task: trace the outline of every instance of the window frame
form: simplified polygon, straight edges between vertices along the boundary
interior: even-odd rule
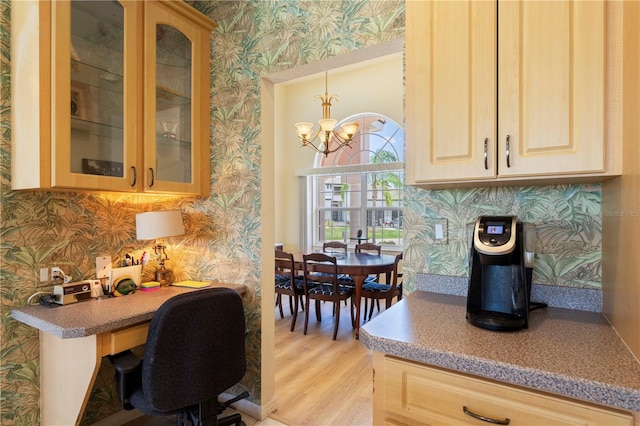
[[[307,221],[311,218],[307,232],[306,238],[315,247],[321,247],[325,241],[344,241],[352,247],[359,242],[357,238],[357,229],[363,229],[363,235],[368,241],[381,245],[384,251],[403,251],[403,229],[402,225],[404,214],[404,161],[370,163],[350,165],[338,165],[322,166],[323,154],[317,154],[314,167],[298,174],[306,177],[306,202],[303,208]],[[375,206],[370,204],[372,190],[369,180],[370,175],[383,173],[397,174],[395,181],[401,184],[390,189],[394,195],[391,206],[384,205],[384,196],[380,197]],[[342,190],[335,189],[344,183],[345,176],[360,175],[359,185],[361,189],[359,191],[359,205],[354,207],[348,204],[335,207],[331,205],[338,203],[337,197],[341,196]],[[394,156],[403,159],[404,149],[404,128],[387,117],[373,113],[362,113],[347,118],[337,125],[338,129],[341,123],[364,117],[380,117],[398,128],[392,133],[394,137],[402,131],[400,147],[396,140],[387,139],[383,147],[393,142],[392,148]],[[321,227],[322,222],[327,223],[327,215],[331,223],[340,216],[344,220],[345,213],[349,215],[356,213],[358,217],[353,228],[350,223],[355,221],[350,216],[348,225],[337,226],[340,230],[331,229],[330,238],[326,238],[327,234],[327,226]],[[382,223],[373,223],[370,218],[382,211]],[[328,177],[333,177],[335,181],[332,187],[319,187],[326,185]],[[396,233],[396,238],[384,237]],[[357,157],[358,151],[352,156]],[[369,150],[370,156],[374,152]],[[329,207],[325,204],[329,200]],[[326,198],[329,193],[331,198]],[[339,234],[338,238],[332,237]]]

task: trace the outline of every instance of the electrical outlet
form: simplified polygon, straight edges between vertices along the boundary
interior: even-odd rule
[[[66,275],[65,274],[62,270],[62,269],[56,266],[55,266],[51,268],[51,278],[54,279],[64,279]]]

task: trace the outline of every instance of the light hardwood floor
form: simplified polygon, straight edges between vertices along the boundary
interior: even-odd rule
[[[284,299],[285,316],[282,320],[276,307],[275,314],[275,361],[276,365],[275,388],[278,410],[261,422],[243,414],[243,420],[250,426],[269,426],[281,423],[290,426],[310,425],[315,426],[368,426],[372,424],[372,401],[373,397],[372,366],[372,353],[354,337],[348,307],[341,305],[340,326],[336,342],[332,340],[334,320],[332,316],[332,303],[322,303],[322,321],[318,323],[315,317],[315,307],[311,307],[307,336],[303,334],[304,312],[300,311],[294,332],[289,332],[291,317],[287,298]],[[135,420],[125,423],[125,426],[165,426],[176,423],[173,418],[155,418],[143,416]],[[227,409],[225,415],[233,413]]]
[[[275,388],[278,410],[270,417],[290,426],[305,425],[372,425],[372,413],[373,386],[372,377],[372,353],[359,341],[355,339],[351,324],[349,309],[342,304],[339,333],[336,342],[332,340],[334,320],[332,316],[332,303],[322,303],[322,321],[318,323],[315,317],[315,308],[311,306],[308,331],[307,335],[303,334],[304,312],[299,312],[294,332],[289,331],[291,318],[288,308],[288,299],[284,298],[285,316],[282,320],[277,309],[275,315],[275,361],[276,365]]]

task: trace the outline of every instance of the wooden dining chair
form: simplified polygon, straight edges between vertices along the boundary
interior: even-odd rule
[[[321,301],[333,302],[334,306],[335,323],[334,327],[333,340],[336,340],[340,317],[340,310],[339,303],[343,300],[350,300],[351,304],[351,316],[352,326],[355,326],[353,293],[355,288],[340,284],[338,278],[336,258],[323,253],[313,253],[303,255],[303,280],[305,299],[305,317],[304,334],[307,334],[310,305],[310,300],[315,300],[316,321],[321,321]]]
[[[374,252],[378,254],[378,255],[381,254],[381,246],[373,243],[360,243],[355,246],[355,251],[356,253],[367,252]]]
[[[331,254],[338,253],[347,253],[348,245],[345,243],[338,241],[328,241],[323,244],[323,253]],[[339,274],[338,278],[341,283],[347,285],[354,285],[353,281],[350,276],[343,274]]]
[[[381,255],[381,246],[373,243],[360,243],[356,245],[354,249],[355,253],[371,253]],[[370,275],[365,278],[365,282],[369,282],[371,281],[376,282],[380,282],[380,274]],[[380,301],[376,300],[378,311],[380,310],[379,302]],[[366,307],[367,299],[365,299],[365,314],[366,312]]]
[[[293,254],[280,250],[275,250],[275,285],[276,303],[279,307],[280,317],[284,318],[282,295],[289,296],[289,306],[292,317],[290,329],[293,333],[300,304],[304,310],[304,304],[303,300],[304,290],[303,277],[300,275],[296,275],[294,264]]]
[[[354,249],[355,253],[370,253],[380,255],[381,253],[381,246],[373,243],[361,243],[356,245]],[[365,282],[372,281],[379,281],[379,274],[375,275],[370,275],[365,278]]]
[[[346,243],[338,241],[328,241],[323,243],[323,250],[322,248],[323,253],[338,253],[342,252],[346,253],[348,245]]]
[[[364,320],[370,319],[373,315],[374,301],[378,302],[381,300],[385,300],[385,309],[391,308],[392,300],[396,296],[398,301],[402,299],[402,272],[401,265],[403,257],[403,253],[399,253],[395,258],[394,267],[391,278],[391,283],[387,284],[374,281],[364,282],[362,289],[361,296],[365,298]],[[368,309],[368,301],[371,300],[371,305]]]

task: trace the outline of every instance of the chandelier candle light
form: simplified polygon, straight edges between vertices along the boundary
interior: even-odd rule
[[[331,101],[338,100],[337,95],[328,95],[328,72],[325,72],[325,92],[324,96],[316,95],[314,99],[322,101],[322,119],[319,120],[319,128],[313,136],[309,136],[313,133],[313,123],[309,122],[299,122],[295,124],[298,136],[301,140],[301,146],[307,146],[326,156],[344,147],[351,147],[352,139],[358,129],[358,123],[354,122],[350,123],[345,123],[336,133],[335,128],[337,120],[330,118]],[[320,143],[318,146],[313,142],[320,136]],[[333,140],[336,145],[330,149],[330,144]]]
[[[172,282],[172,275],[171,271],[165,268],[165,261],[169,259],[166,253],[166,247],[163,239],[167,237],[183,235],[185,231],[181,211],[179,210],[171,210],[173,211],[151,212],[140,213],[136,214],[136,231],[138,240],[155,240],[154,249],[160,268],[156,272],[156,280],[163,286],[169,286]]]

